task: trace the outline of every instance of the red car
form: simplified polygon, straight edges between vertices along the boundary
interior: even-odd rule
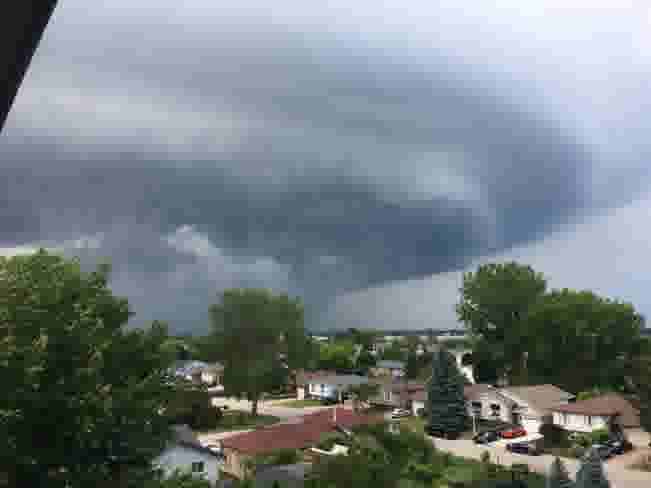
[[[508,439],[525,436],[527,435],[527,433],[525,429],[521,427],[515,427],[500,432],[500,436],[503,438]]]

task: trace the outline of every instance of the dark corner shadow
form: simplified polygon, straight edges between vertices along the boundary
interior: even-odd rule
[[[0,18],[0,71],[2,75],[0,85],[0,133],[3,128],[16,95],[54,9],[58,0],[21,0],[13,2],[7,2],[1,7]]]

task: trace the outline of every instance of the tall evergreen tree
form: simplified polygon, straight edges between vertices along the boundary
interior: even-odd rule
[[[576,477],[576,481],[575,488],[610,488],[610,483],[605,476],[601,459],[598,453],[595,449],[591,449],[581,465]]]
[[[432,365],[432,376],[430,380],[427,401],[427,410],[429,414],[429,431],[437,436],[446,437],[456,437],[467,428],[468,416],[464,396],[464,381],[452,355],[441,347],[433,356]]]
[[[546,484],[546,488],[571,488],[573,484],[566,467],[559,457],[556,457],[552,463],[550,469]]]

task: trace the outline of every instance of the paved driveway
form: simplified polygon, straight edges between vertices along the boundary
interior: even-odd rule
[[[531,470],[543,474],[547,474],[550,465],[554,458],[548,455],[530,456],[510,453],[500,446],[484,445],[476,445],[472,440],[450,440],[438,439],[432,439],[437,448],[462,457],[471,458],[479,460],[483,452],[489,452],[492,461],[498,464],[509,466],[515,463],[527,463]],[[610,479],[612,488],[651,488],[651,474],[627,469],[623,466],[605,464],[606,476]],[[563,460],[572,476],[574,476],[579,467],[579,461],[565,458]]]

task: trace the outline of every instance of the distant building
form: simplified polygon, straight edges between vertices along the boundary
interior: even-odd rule
[[[219,472],[222,459],[220,454],[205,447],[201,444],[187,425],[177,425],[172,427],[173,437],[164,450],[153,460],[153,465],[167,476],[173,474],[176,470],[188,472],[198,477],[205,478],[215,487],[219,479]]]

